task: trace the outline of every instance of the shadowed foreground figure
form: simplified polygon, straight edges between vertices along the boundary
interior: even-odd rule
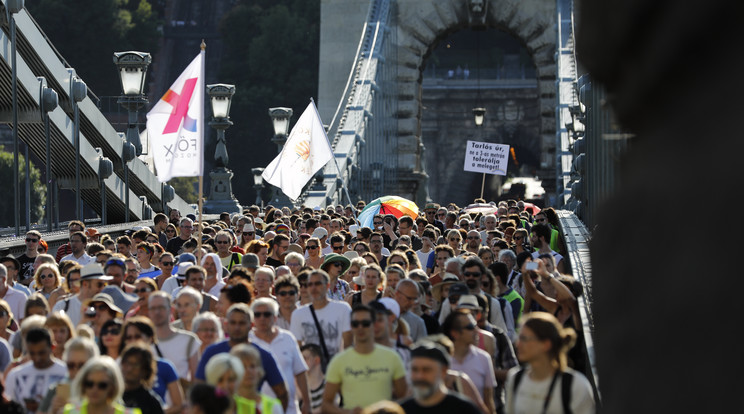
[[[595,80],[604,84],[621,126],[637,135],[631,139],[631,150],[622,161],[618,189],[598,210],[599,218],[592,245],[597,360],[604,413],[724,412],[741,404],[737,369],[724,369],[743,366],[737,337],[738,297],[744,285],[734,256],[719,253],[735,251],[742,234],[736,220],[742,174],[744,93],[741,19],[744,15],[744,2],[725,0],[656,1],[646,0],[584,0],[579,3],[577,49],[578,58]],[[700,244],[693,242],[721,223],[724,229],[713,239]],[[645,224],[629,226],[630,221]]]

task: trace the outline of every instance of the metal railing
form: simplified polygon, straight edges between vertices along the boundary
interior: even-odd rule
[[[342,190],[346,184],[352,199],[373,199],[388,192],[397,183],[397,125],[393,117],[397,110],[395,53],[389,53],[395,43],[396,33],[390,29],[390,0],[372,0],[345,90],[328,131],[338,168],[334,162],[329,162],[298,200],[301,204],[324,207],[328,205],[349,202]],[[344,106],[342,115],[338,118],[339,110]]]

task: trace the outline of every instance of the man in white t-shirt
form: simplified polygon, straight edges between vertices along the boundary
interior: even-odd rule
[[[279,306],[275,300],[270,298],[258,298],[251,305],[254,315],[254,325],[249,334],[250,342],[258,345],[271,352],[274,356],[278,366],[288,386],[289,398],[289,404],[285,414],[296,414],[300,412],[298,397],[305,401],[310,401],[310,395],[308,389],[307,366],[294,335],[288,331],[277,327],[276,322],[279,311]],[[272,388],[265,382],[261,392],[269,393]],[[309,414],[309,404],[303,404],[303,414]]]
[[[25,305],[27,297],[24,293],[11,287],[13,283],[8,277],[8,271],[5,265],[0,264],[0,299],[4,299],[8,304],[16,320],[20,321],[24,316]]]
[[[308,293],[312,299],[312,303],[298,308],[292,313],[290,328],[291,332],[296,338],[300,346],[306,343],[313,343],[320,346],[328,356],[332,356],[351,345],[352,335],[350,324],[350,307],[346,302],[329,300],[327,296],[330,281],[330,277],[324,270],[314,270],[308,278]],[[317,326],[321,327],[323,338],[323,345],[321,341]],[[317,318],[317,325],[313,316],[312,310]]]
[[[194,377],[197,368],[201,343],[197,336],[191,332],[170,327],[171,303],[170,295],[162,291],[157,291],[150,294],[148,299],[149,311],[149,316],[155,326],[158,343],[153,350],[157,355],[170,361],[175,367],[179,377],[189,381]]]
[[[32,328],[26,334],[25,340],[27,352],[31,360],[12,369],[5,380],[5,393],[10,399],[24,404],[29,414],[35,413],[41,401],[48,391],[50,386],[58,382],[67,376],[67,366],[62,362],[52,357],[52,345],[51,336],[48,330],[44,328]]]

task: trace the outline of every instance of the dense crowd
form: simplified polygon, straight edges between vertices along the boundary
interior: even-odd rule
[[[391,413],[458,410],[464,413],[594,413],[593,389],[586,377],[586,356],[576,298],[582,293],[581,285],[571,276],[556,212],[511,200],[494,203],[476,200],[478,207],[464,208],[427,203],[416,217],[375,214],[371,227],[361,226],[356,217],[366,204],[295,209],[251,206],[240,214],[221,214],[218,220],[200,222],[193,214],[182,218],[179,211],[155,215],[152,226],[132,228],[119,237],[103,234],[79,221],[69,222],[69,241],[51,255],[41,233],[33,230],[26,234],[24,255],[0,257],[0,364],[2,395],[0,412],[57,413]]]

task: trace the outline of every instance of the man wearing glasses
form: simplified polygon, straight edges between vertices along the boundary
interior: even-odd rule
[[[18,279],[20,264],[18,260],[12,256],[6,256],[1,258],[0,259],[0,264],[6,265],[7,273],[8,285],[17,290],[21,291],[27,297],[31,295],[31,290],[24,285],[18,282]]]
[[[401,357],[391,348],[375,343],[374,324],[376,317],[375,311],[367,305],[358,305],[351,311],[350,324],[353,334],[354,346],[333,357],[328,366],[322,406],[324,413],[352,413],[381,400],[394,400],[402,398],[407,394],[406,371]],[[334,401],[339,391],[343,397],[343,407],[335,406]]]
[[[135,295],[126,292],[134,292],[134,286],[125,282],[127,271],[126,260],[121,254],[115,254],[105,263],[104,272],[111,277],[110,282],[101,292],[108,294],[113,300],[117,307],[125,314],[138,299]]]
[[[108,281],[112,280],[113,278],[104,274],[103,268],[97,263],[93,262],[83,267],[80,271],[80,289],[78,293],[64,300],[60,300],[54,305],[53,312],[64,312],[69,316],[74,326],[79,324],[82,318],[82,303],[87,302],[94,296],[102,291]]]
[[[272,352],[277,357],[277,363],[288,386],[289,400],[286,414],[296,414],[300,412],[297,396],[298,389],[303,401],[310,401],[307,375],[308,367],[304,359],[294,336],[289,331],[278,328],[276,324],[279,313],[279,306],[275,300],[268,298],[258,298],[251,305],[254,315],[254,325],[249,334],[250,341]],[[309,404],[303,404],[303,414],[310,414]],[[295,294],[291,296],[296,299],[296,289]]]
[[[95,259],[87,254],[85,249],[87,245],[87,236],[82,231],[71,233],[69,241],[71,249],[71,253],[63,257],[61,261],[69,260],[77,263],[83,266],[95,261]]]
[[[344,301],[329,300],[328,295],[330,277],[324,270],[315,270],[310,273],[307,282],[307,290],[312,302],[297,309],[292,313],[290,324],[290,330],[296,338],[300,346],[307,343],[319,345],[327,357],[334,355],[351,345],[352,336],[350,325],[350,313],[351,307]],[[321,344],[321,333],[323,340]]]
[[[165,248],[169,252],[175,256],[177,256],[183,244],[191,238],[193,231],[193,222],[189,217],[181,219],[179,224],[180,230],[180,235],[169,240]]]
[[[283,265],[284,263],[283,255],[287,252],[290,243],[289,241],[289,237],[283,234],[277,234],[273,240],[273,246],[271,250],[271,254],[266,261],[266,265],[271,266],[275,268]]]
[[[33,277],[33,263],[38,255],[39,243],[41,239],[41,233],[35,230],[27,231],[25,238],[25,252],[17,258],[20,266],[17,270],[19,279],[29,284]]]
[[[444,216],[440,221],[437,217],[437,213],[440,208],[440,205],[435,203],[429,203],[424,206],[425,217],[429,224],[436,226],[440,231],[440,233],[444,233],[445,227],[443,222]]]

